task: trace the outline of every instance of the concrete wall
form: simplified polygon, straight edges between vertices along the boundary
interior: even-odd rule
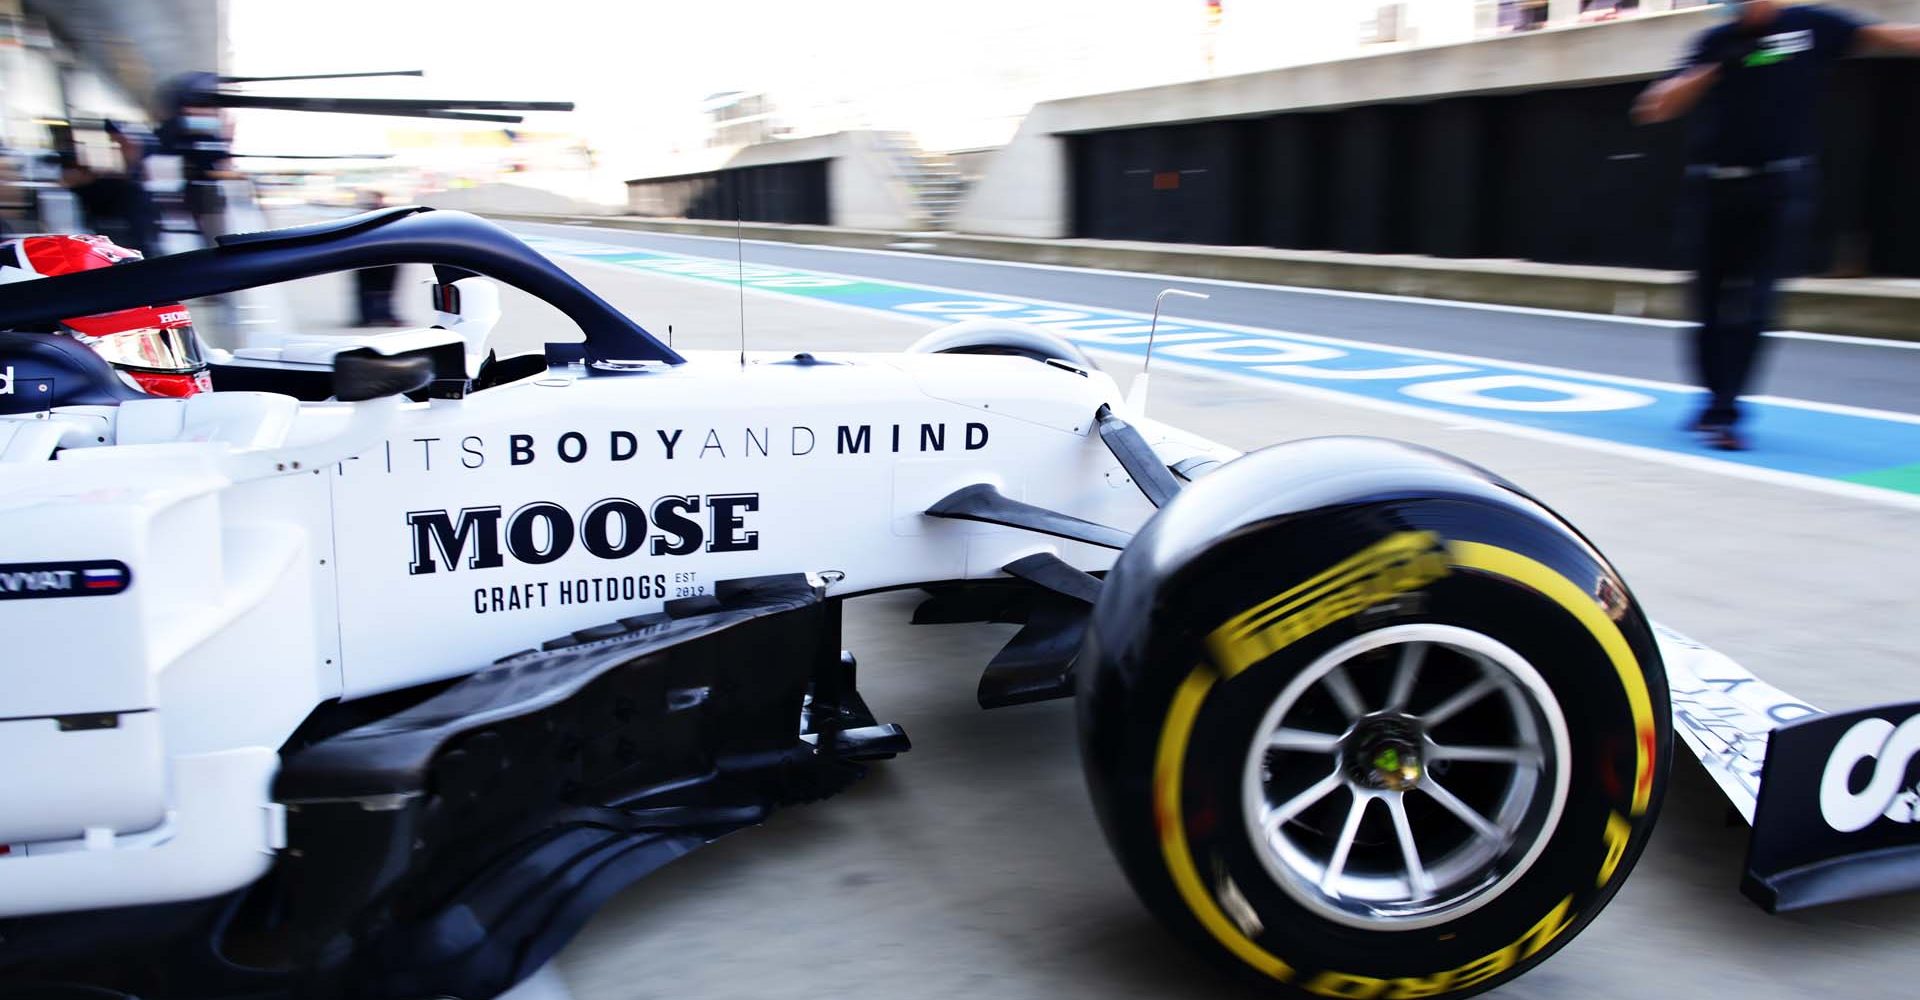
[[[159,86],[178,74],[195,71],[218,72],[223,68],[226,44],[224,0],[26,0],[27,11],[43,16],[76,46],[82,57],[108,74],[136,100],[145,103]]]
[[[849,131],[826,135],[782,140],[734,149],[705,150],[679,158],[642,177],[629,180],[629,209],[636,214],[660,215],[682,210],[695,187],[684,182],[684,178],[742,168],[829,159],[828,181],[831,225],[865,229],[904,230],[918,225],[914,196],[893,159],[881,132]]]
[[[1069,161],[1061,135],[1150,124],[1252,117],[1287,111],[1428,100],[1442,96],[1519,91],[1651,78],[1672,68],[1693,34],[1714,24],[1720,15],[1708,9],[1693,9],[1618,21],[1517,34],[1484,40],[1130,91],[1071,98],[1037,105],[962,204],[954,225],[960,232],[1054,239],[1069,235]],[[1920,20],[1920,0],[1855,0],[1844,7],[1859,14],[1886,20]]]
[[[829,170],[830,204],[833,224],[857,228],[884,229],[909,229],[918,224],[914,197],[899,168],[885,149],[879,133],[864,131],[840,133],[841,147]]]
[[[472,187],[437,192],[418,198],[419,203],[435,208],[464,211],[482,214],[523,215],[566,215],[573,216],[610,214],[616,209],[571,198],[546,190],[506,183],[488,183]]]
[[[50,21],[48,30],[26,30],[23,43],[0,48],[0,144],[15,149],[47,149],[55,138],[43,122],[76,116],[113,118],[125,121],[144,121],[147,93],[129,88],[124,79],[77,42]],[[36,3],[23,7],[18,0],[0,0],[0,14],[18,18],[24,12],[38,20],[42,12]],[[109,163],[90,159],[83,150],[83,162],[118,168],[117,155]]]

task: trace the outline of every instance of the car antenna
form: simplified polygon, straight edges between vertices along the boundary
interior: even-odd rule
[[[667,329],[668,335],[668,347],[672,349],[674,336],[673,324],[669,324]]]
[[[1171,288],[1160,291],[1155,299],[1146,352],[1141,372],[1135,378],[1128,391],[1126,405],[1135,416],[1144,416],[1148,390],[1151,360],[1159,315],[1163,301],[1170,296],[1176,296],[1206,300],[1211,296],[1207,294]]]
[[[746,366],[746,331],[744,315],[744,278],[743,225],[739,199],[736,195],[736,253],[740,335],[740,364],[743,371]]]

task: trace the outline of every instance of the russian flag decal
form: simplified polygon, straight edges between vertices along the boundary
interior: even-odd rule
[[[7,600],[115,595],[125,591],[131,585],[131,572],[125,563],[115,560],[89,560],[85,561],[32,563],[0,563],[0,601]]]
[[[82,571],[83,586],[89,590],[111,589],[117,592],[124,589],[126,575],[124,571],[116,567],[86,569]]]

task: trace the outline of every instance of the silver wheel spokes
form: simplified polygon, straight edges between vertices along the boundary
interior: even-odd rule
[[[1377,926],[1383,921],[1407,927],[1432,923],[1484,902],[1531,863],[1557,819],[1566,790],[1565,724],[1538,674],[1510,650],[1484,637],[1447,626],[1403,626],[1382,632],[1406,634],[1400,643],[1362,636],[1367,646],[1341,658],[1331,653],[1296,679],[1269,710],[1249,763],[1249,819],[1267,850],[1262,859],[1288,892],[1352,925]],[[1439,775],[1465,764],[1460,793]],[[1309,690],[1324,694],[1324,706],[1314,706]]]
[[[1400,847],[1405,876],[1416,900],[1431,897],[1434,889],[1421,861],[1407,816],[1406,795],[1423,792],[1469,827],[1473,834],[1503,850],[1513,842],[1511,832],[1499,827],[1448,790],[1428,772],[1410,792],[1361,788],[1337,766],[1333,773],[1270,811],[1261,826],[1272,831],[1344,786],[1355,793],[1320,884],[1323,891],[1339,897],[1338,882],[1369,806],[1376,800],[1386,802]],[[1410,713],[1407,706],[1431,642],[1408,642],[1401,646],[1388,696],[1379,711],[1404,713],[1430,731],[1500,689],[1500,679],[1484,673],[1424,713]],[[1460,746],[1438,744],[1422,732],[1426,763],[1465,761],[1504,764],[1538,770],[1545,763],[1538,746]],[[1339,734],[1282,727],[1271,732],[1267,744],[1270,749],[1326,755],[1340,755],[1354,730]],[[1349,720],[1359,720],[1371,711],[1343,664],[1327,672],[1320,683]]]
[[[1336,667],[1327,674],[1322,683],[1349,720],[1356,719],[1366,712],[1364,704],[1351,679],[1342,667]]]
[[[1403,797],[1394,796],[1385,799],[1393,823],[1409,882],[1417,899],[1431,898],[1435,891],[1435,887],[1422,862],[1412,830]]]
[[[1270,811],[1262,820],[1262,831],[1270,838],[1278,828],[1312,806],[1316,805],[1344,785],[1344,776],[1337,771]]]
[[[1389,711],[1404,711],[1418,677],[1428,646],[1426,642],[1412,642],[1404,645],[1385,707]]]

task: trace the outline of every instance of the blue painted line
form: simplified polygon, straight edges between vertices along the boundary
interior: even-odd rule
[[[1889,474],[1920,463],[1920,417],[1781,401],[1756,401],[1748,408],[1754,450],[1736,453],[1708,451],[1682,428],[1702,403],[1697,389],[1382,346],[1271,330],[1161,320],[1153,356],[1234,376],[1316,388],[1363,399],[1635,447],[1913,494],[1912,477]],[[527,236],[525,241],[546,253],[580,257],[633,270],[729,285],[742,280],[748,288],[924,320],[1006,319],[1050,329],[1089,349],[1144,356],[1148,324],[1140,314],[768,266],[737,268],[735,262],[642,250],[627,246]]]

